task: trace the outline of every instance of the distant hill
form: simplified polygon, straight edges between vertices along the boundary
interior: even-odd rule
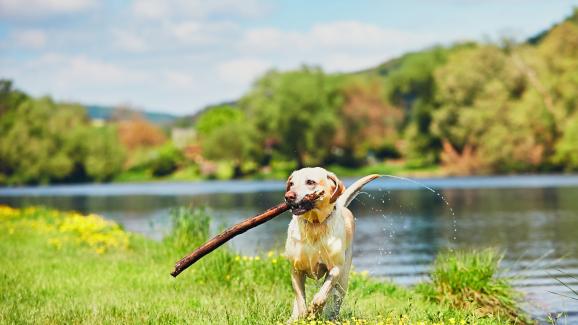
[[[103,106],[95,105],[85,105],[86,110],[88,115],[91,119],[108,119],[112,118],[116,109],[112,107]],[[174,115],[166,113],[152,112],[142,111],[134,110],[143,116],[147,120],[153,123],[160,124],[165,124],[174,122],[178,117]]]

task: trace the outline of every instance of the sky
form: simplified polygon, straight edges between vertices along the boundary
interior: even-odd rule
[[[350,72],[371,67],[399,55],[439,44],[446,45],[465,40],[489,41],[507,37],[523,40],[547,28],[569,15],[578,4],[578,0],[483,0],[328,1],[196,0],[0,0],[0,77],[13,80],[16,87],[34,96],[49,95],[58,100],[100,105],[128,105],[145,110],[179,114],[190,114],[208,105],[237,99],[249,89],[253,81],[269,69],[287,70],[297,68],[304,64],[319,66],[328,72]]]

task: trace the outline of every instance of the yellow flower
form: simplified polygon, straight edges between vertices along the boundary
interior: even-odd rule
[[[277,259],[276,258],[271,261],[273,263],[271,264],[276,264],[277,263]]]
[[[241,259],[241,257],[237,255],[237,257],[236,255],[234,260],[236,261],[240,261]]]
[[[260,256],[256,256],[255,255],[254,260],[260,260]]]
[[[267,254],[267,255],[269,258],[273,256],[274,254],[274,252],[273,251],[269,251]]]

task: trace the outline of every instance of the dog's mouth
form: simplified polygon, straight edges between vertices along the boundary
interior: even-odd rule
[[[294,215],[301,215],[313,209],[314,207],[314,202],[306,200],[302,200],[301,202],[291,205],[291,210]]]
[[[319,200],[324,194],[324,191],[322,191],[318,193],[317,192],[311,193],[306,195],[301,201],[297,203],[298,202],[289,203],[291,207],[291,210],[294,215],[301,215],[315,208],[315,201]]]

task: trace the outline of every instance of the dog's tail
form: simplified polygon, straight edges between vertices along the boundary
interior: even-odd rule
[[[336,204],[338,205],[346,207],[352,202],[363,187],[365,185],[375,179],[382,176],[378,174],[372,174],[364,177],[358,180],[348,187],[338,199]]]

